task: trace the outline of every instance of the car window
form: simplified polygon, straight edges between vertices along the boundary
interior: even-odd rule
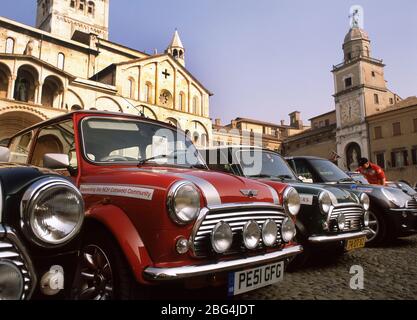
[[[112,118],[102,118],[92,117],[82,120],[82,133],[85,157],[90,161],[102,164],[121,164],[132,163],[136,164],[141,163],[164,164],[184,166],[188,167],[196,165],[204,165],[204,162],[199,153],[191,141],[183,132],[155,123],[150,122],[133,120]]]
[[[16,137],[12,139],[9,149],[10,149],[10,162],[12,162],[22,164],[26,164],[27,162],[31,146],[33,141],[34,134],[33,130],[22,135]]]
[[[67,121],[61,123],[49,126],[41,129],[36,140],[36,144],[32,155],[31,164],[37,166],[42,167],[44,166],[43,159],[45,154],[52,153],[65,154],[69,156],[70,161],[70,165],[73,169],[78,167],[74,139],[74,130],[72,121]]]
[[[234,173],[233,171],[233,167],[231,161],[228,160],[228,151],[226,150],[214,149],[212,150],[205,150],[201,153],[208,166],[210,170],[228,173]]]
[[[295,170],[298,176],[304,181],[305,181],[313,182],[313,173],[305,160],[301,159],[294,159],[293,161],[294,167],[295,165]]]

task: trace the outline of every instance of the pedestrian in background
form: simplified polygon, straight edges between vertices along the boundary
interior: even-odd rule
[[[359,167],[356,171],[364,175],[370,184],[379,185],[385,185],[386,181],[386,178],[384,170],[379,166],[378,165],[371,162],[366,158],[361,158],[359,161]]]

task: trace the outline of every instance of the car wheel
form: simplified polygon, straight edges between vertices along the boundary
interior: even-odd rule
[[[369,224],[368,228],[370,232],[367,237],[367,246],[377,246],[381,244],[386,240],[387,234],[387,228],[385,220],[382,216],[371,211],[369,211]]]
[[[132,276],[130,269],[118,245],[110,233],[101,228],[96,226],[96,228],[88,230],[84,233],[82,248],[77,269],[74,292],[74,300],[129,300],[141,298],[136,280]]]

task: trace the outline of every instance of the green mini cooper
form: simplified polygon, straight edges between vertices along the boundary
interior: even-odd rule
[[[367,211],[370,204],[368,196],[364,193],[338,188],[334,186],[303,183],[295,174],[284,159],[278,153],[268,150],[259,148],[239,146],[235,147],[229,146],[220,146],[207,149],[201,151],[209,166],[213,170],[226,172],[259,180],[268,185],[272,186],[276,183],[285,183],[297,190],[300,198],[301,208],[297,217],[297,240],[304,246],[304,253],[298,256],[294,261],[294,266],[300,267],[319,251],[331,254],[342,253],[364,247],[368,230],[369,216]]]

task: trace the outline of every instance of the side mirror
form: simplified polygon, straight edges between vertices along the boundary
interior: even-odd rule
[[[1,147],[0,145],[0,162],[9,162],[10,158],[10,150],[8,148],[4,147]]]
[[[44,167],[50,169],[66,169],[68,168],[70,164],[70,160],[68,155],[66,154],[54,154],[50,153],[52,154],[45,154],[43,158]]]

